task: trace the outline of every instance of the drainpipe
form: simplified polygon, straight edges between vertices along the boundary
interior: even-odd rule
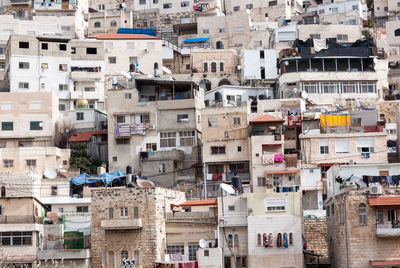
[[[345,227],[345,233],[346,251],[346,267],[349,268],[349,253],[348,238],[347,221],[347,214],[346,199],[346,195],[347,189],[344,194],[344,209]]]

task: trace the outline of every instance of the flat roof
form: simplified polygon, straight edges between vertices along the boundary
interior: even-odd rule
[[[147,39],[161,40],[161,38],[149,35],[143,34],[127,34],[109,33],[103,33],[93,37],[99,40],[149,40]]]

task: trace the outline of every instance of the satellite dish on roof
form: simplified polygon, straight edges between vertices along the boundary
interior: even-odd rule
[[[250,15],[251,11],[250,9],[246,9],[246,14]]]
[[[199,242],[199,244],[200,248],[204,248],[202,249],[207,248],[207,246],[208,246],[206,241],[203,239],[202,238]]]
[[[138,179],[137,178],[136,183],[139,186],[137,187],[146,188],[151,188],[155,187],[155,186],[154,182],[148,180]]]
[[[235,192],[235,191],[232,186],[229,185],[224,183],[221,183],[220,186],[224,191],[230,194],[234,194]]]
[[[171,74],[172,73],[167,67],[161,66],[161,68],[163,71],[164,72],[167,74]]]
[[[307,99],[308,97],[308,93],[307,92],[303,90],[301,93],[301,97],[304,99]]]
[[[51,179],[55,179],[57,177],[57,173],[54,169],[46,168],[44,172],[45,177]]]

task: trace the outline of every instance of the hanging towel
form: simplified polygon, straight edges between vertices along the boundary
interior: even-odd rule
[[[327,49],[327,46],[326,39],[313,39],[314,44],[314,48],[316,52],[318,52],[324,49]]]
[[[283,155],[281,154],[274,154],[274,163],[279,163],[283,162]]]

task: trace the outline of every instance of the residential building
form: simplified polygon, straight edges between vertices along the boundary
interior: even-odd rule
[[[127,166],[132,167],[133,171],[152,180],[156,181],[158,185],[171,186],[182,180],[194,181],[198,174],[196,166],[200,158],[198,147],[198,141],[201,128],[201,110],[204,106],[198,85],[187,78],[174,75],[174,78],[164,77],[149,78],[145,77],[136,77],[135,84],[129,84],[128,89],[120,89],[118,84],[117,89],[109,90],[107,99],[109,159],[111,169],[118,169],[125,170]]]
[[[346,24],[338,26],[339,22],[338,24],[311,24],[297,25],[298,33],[298,39],[305,41],[310,38],[315,39],[323,39],[336,38],[338,43],[353,43],[358,40],[363,38],[363,32],[362,34],[363,29],[362,25],[348,25]]]
[[[218,209],[220,246],[223,248],[225,267],[229,266],[238,267],[259,267],[263,266],[274,267],[303,267],[303,255],[302,222],[303,221],[302,210],[301,192],[269,193],[254,193],[244,194],[240,196],[231,196],[221,197],[217,200],[219,204],[223,202],[223,208]],[[267,236],[270,242],[266,241]]]
[[[0,172],[25,172],[32,171],[42,176],[47,168],[59,171],[68,170],[69,166],[70,149],[59,149],[54,139],[56,135],[56,126],[59,118],[58,113],[58,100],[53,92],[21,92],[19,93],[0,93],[0,108],[1,120],[0,143],[0,158],[2,162],[0,168]]]
[[[104,50],[105,72],[106,75],[114,75],[118,72],[133,72],[145,74],[154,74],[154,67],[156,63],[161,73],[162,57],[162,41],[160,38],[143,34],[100,34],[95,37],[95,39],[100,40],[104,42]]]
[[[256,106],[257,99],[273,99],[274,96],[272,88],[256,87],[237,86],[231,85],[224,85],[211,90],[211,83],[205,79],[198,85],[205,90],[204,99],[206,107],[223,107],[246,106],[253,101],[256,102],[252,104]]]
[[[329,49],[316,48],[314,40],[309,40],[299,45],[301,52],[295,46],[288,50],[283,51],[280,63],[281,68],[280,72],[278,93],[279,97],[284,98],[298,97],[301,92],[305,91],[309,100],[317,104],[325,104],[342,103],[349,98],[353,98],[356,92],[357,99],[370,101],[382,99],[384,90],[388,85],[387,75],[388,71],[387,66],[387,60],[378,58],[378,54],[372,53],[374,46],[371,39],[367,39],[362,42],[353,43],[352,47],[345,47],[336,43],[337,48],[332,48],[333,41],[328,41],[329,45]]]
[[[92,201],[91,205],[92,215],[92,237],[97,237],[92,242],[91,254],[92,256],[92,267],[112,267],[119,266],[124,258],[134,259],[136,266],[145,268],[154,266],[156,262],[164,261],[164,254],[167,250],[166,229],[165,215],[170,208],[170,204],[182,204],[185,200],[185,196],[183,192],[175,191],[162,188],[136,188],[115,187],[111,188],[97,188],[92,190]]]
[[[273,49],[265,49],[263,50],[243,50],[242,53],[240,69],[241,73],[241,79],[242,83],[247,83],[251,85],[254,83],[257,84],[258,80],[267,80],[271,84],[273,84],[278,76],[277,71],[277,51]]]

